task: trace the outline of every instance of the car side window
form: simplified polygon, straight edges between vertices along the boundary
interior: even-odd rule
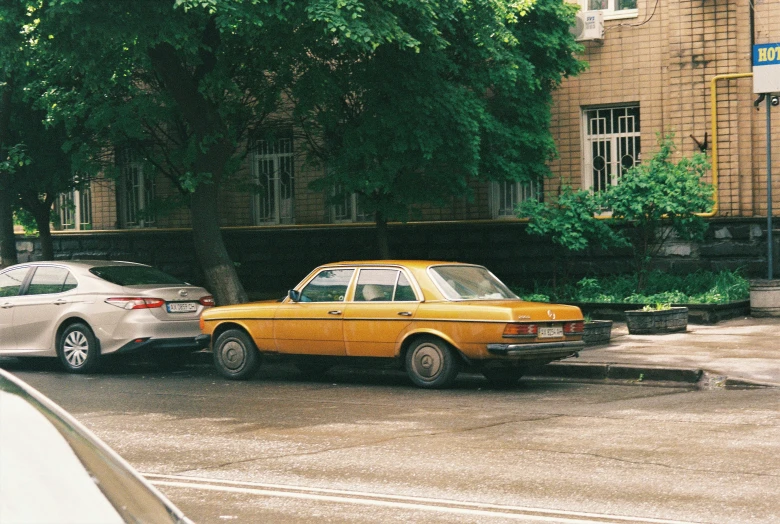
[[[401,271],[394,269],[361,269],[356,287],[354,300],[358,302],[367,301],[412,301],[417,300],[407,278]]]
[[[396,301],[416,301],[417,298],[413,289],[410,283],[404,274],[402,273],[399,278],[395,292],[393,300]]]
[[[0,274],[0,297],[9,297],[18,295],[25,278],[29,270],[28,266],[11,270],[4,273]]]
[[[321,271],[304,287],[301,293],[301,302],[337,302],[344,301],[346,292],[355,269],[331,269]]]
[[[76,280],[67,269],[60,267],[43,266],[37,268],[31,280],[28,288],[25,294],[34,295],[60,293],[72,289],[76,287]]]

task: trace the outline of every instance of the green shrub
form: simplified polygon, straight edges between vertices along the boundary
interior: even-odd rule
[[[667,303],[676,304],[718,304],[749,299],[749,282],[741,270],[733,271],[724,270],[719,272],[699,271],[684,275],[676,275],[657,270],[648,273],[646,289],[641,293],[636,292],[637,275],[625,275],[601,277],[586,277],[573,284],[562,286],[552,286],[546,283],[534,282],[532,291],[520,286],[513,286],[513,290],[525,300],[563,302],[620,303],[645,304]]]

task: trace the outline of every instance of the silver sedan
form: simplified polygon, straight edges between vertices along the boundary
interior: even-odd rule
[[[147,352],[160,363],[175,363],[188,353],[204,347],[207,341],[200,336],[199,317],[203,310],[214,305],[214,299],[204,288],[191,285],[150,266],[129,262],[86,260],[55,262],[32,262],[10,266],[0,272],[0,357],[58,356],[67,371],[78,373],[95,372],[103,355]]]

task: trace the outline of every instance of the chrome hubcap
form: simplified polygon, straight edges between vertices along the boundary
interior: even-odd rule
[[[66,336],[63,345],[63,353],[66,360],[72,367],[77,368],[83,365],[87,358],[89,347],[88,341],[85,335],[80,331],[73,331]]]
[[[436,345],[425,344],[416,348],[412,360],[412,366],[415,374],[424,379],[433,379],[441,372],[443,365],[444,358],[440,349]]]
[[[225,368],[235,371],[243,366],[245,361],[245,349],[243,345],[234,339],[232,339],[225,342],[220,349],[221,360]]]

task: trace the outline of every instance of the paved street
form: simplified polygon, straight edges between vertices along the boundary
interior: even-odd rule
[[[627,522],[780,522],[780,389],[698,389],[646,383],[576,383],[546,379],[526,380],[516,391],[491,391],[480,377],[462,377],[453,391],[425,391],[413,388],[401,374],[336,369],[321,382],[300,381],[292,369],[269,365],[252,382],[226,382],[207,366],[193,366],[176,373],[162,373],[151,367],[136,366],[127,371],[91,376],[73,376],[45,366],[33,368],[11,362],[7,368],[61,404],[138,468],[196,522]]]

